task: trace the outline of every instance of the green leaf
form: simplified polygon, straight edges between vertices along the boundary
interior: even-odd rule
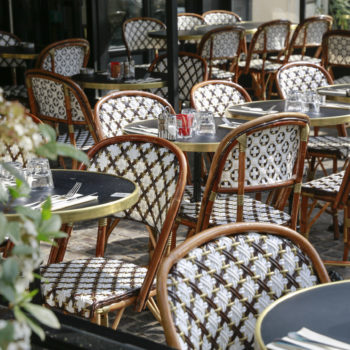
[[[45,338],[45,334],[42,328],[37,324],[23,312],[20,308],[16,307],[14,309],[14,313],[17,320],[21,320],[23,322],[27,323],[28,326],[38,335],[41,340],[44,340]],[[26,303],[24,306],[24,308],[26,304],[27,305]]]
[[[10,321],[6,321],[6,326],[0,329],[0,348],[2,349],[6,349],[7,347],[7,343],[9,343],[12,339],[13,341],[14,333],[14,327],[12,322]]]
[[[78,150],[73,146],[69,144],[57,143],[57,154],[63,156],[72,158],[77,160],[86,164],[89,164],[89,159],[87,155],[83,152]]]
[[[17,213],[22,215],[36,223],[38,223],[41,219],[41,214],[40,210],[35,210],[31,208],[22,206],[17,206],[15,210],[16,210]]]
[[[5,216],[1,211],[0,214],[0,242],[4,241],[6,236],[7,236],[6,232],[7,220]]]
[[[2,279],[3,279],[5,283],[14,284],[19,272],[18,262],[13,258],[8,258],[2,262],[2,272],[3,270]]]
[[[9,200],[9,194],[7,190],[1,183],[0,185],[0,202],[5,203],[7,203]]]
[[[41,216],[42,220],[46,220],[50,219],[52,215],[51,210],[51,199],[49,196],[44,203],[43,202]]]
[[[0,280],[0,295],[1,295],[7,299],[10,303],[13,303],[15,300],[16,293],[13,287],[13,286],[4,283],[4,281]]]
[[[57,149],[56,142],[53,142],[51,141],[47,143],[43,145],[42,145],[36,149],[36,153],[40,156],[54,160],[57,158]]]
[[[50,219],[43,221],[40,227],[39,228],[40,233],[45,233],[59,231],[59,230],[61,226],[61,220],[59,216],[57,215],[53,215]]]
[[[52,241],[52,239],[63,238],[67,237],[67,233],[60,231],[56,232],[50,232],[40,233],[37,235],[37,239],[40,241],[46,242],[51,244],[52,245],[56,245],[54,241]]]
[[[15,255],[19,255],[17,256],[24,255],[30,255],[34,253],[35,251],[35,249],[28,245],[24,245],[24,244],[22,245],[15,245],[13,249],[12,250],[12,254]]]
[[[54,313],[50,310],[46,308],[39,305],[28,303],[23,306],[26,311],[27,311],[43,324],[47,326],[53,328],[58,329],[60,328],[60,324],[57,318]]]
[[[39,127],[40,131],[44,137],[46,139],[50,142],[55,142],[57,137],[55,129],[50,126],[51,125],[45,124],[40,124]]]
[[[22,181],[20,182],[25,182],[24,174],[23,173],[19,171],[9,163],[3,162],[2,165],[2,167],[6,170],[12,175],[16,177],[16,179],[18,179]]]
[[[5,231],[7,235],[14,244],[16,244],[20,242],[21,240],[21,234],[20,227],[20,223],[15,221],[10,221],[12,222],[8,222],[6,226]]]

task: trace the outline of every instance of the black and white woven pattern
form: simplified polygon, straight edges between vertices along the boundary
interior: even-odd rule
[[[266,45],[266,50],[271,51],[280,51],[286,48],[286,41],[289,30],[289,25],[275,24],[277,25],[270,25],[263,31],[259,34],[258,38],[254,47],[254,51],[263,51]],[[266,39],[265,37],[265,33],[266,31]]]
[[[76,144],[76,148],[83,151],[88,151],[95,143],[95,142],[92,136],[88,130],[80,129],[75,129],[74,132],[74,137]],[[69,144],[71,143],[69,133],[60,133],[57,138],[57,142]]]
[[[128,218],[145,224],[153,228],[159,233],[163,225],[175,191],[177,182],[179,165],[175,156],[169,149],[150,143],[128,141],[121,143],[108,146],[98,152],[90,161],[89,171],[95,171],[109,173],[124,177],[137,183],[140,188],[140,196],[138,202],[128,210],[115,214],[118,217]]]
[[[204,111],[209,111],[214,113],[216,117],[221,117],[225,116],[225,112],[228,106],[242,103],[246,102],[246,101],[243,95],[233,87],[225,84],[209,84],[196,88],[192,94],[192,98],[194,103],[197,110]]]
[[[294,126],[279,126],[253,133],[247,137],[246,162],[246,172],[245,179],[248,186],[278,183],[280,181],[285,181],[291,179],[296,158],[297,153],[299,149],[300,134],[299,127]],[[238,187],[238,163],[239,145],[237,144],[230,153],[229,157],[226,160],[225,166],[222,175],[220,185],[224,187]]]
[[[305,44],[308,45],[312,45],[316,46],[322,44],[322,39],[323,35],[328,29],[329,24],[323,20],[321,21],[317,21],[309,22],[306,27],[305,30],[301,30],[295,41],[295,45],[302,46],[304,45],[304,38],[306,34]]]
[[[236,16],[232,14],[227,13],[215,12],[217,13],[212,13],[204,14],[203,16],[205,20],[205,23],[209,25],[222,24],[228,24],[237,23],[238,21]]]
[[[41,292],[45,303],[51,307],[60,309],[73,314],[88,318],[92,317],[92,313],[96,308],[119,301],[136,294],[140,289],[148,269],[131,263],[127,263],[119,260],[99,258],[89,258],[76,260],[49,265],[41,268],[42,283],[41,284]]]
[[[290,222],[290,216],[285,212],[275,209],[271,206],[265,204],[248,196],[244,196],[243,201],[243,222],[255,222],[272,223],[287,226]],[[231,223],[237,221],[237,195],[228,195],[220,194],[215,200],[209,220],[209,226],[211,227]],[[186,196],[181,204],[179,215],[182,219],[195,223],[198,219],[201,203],[199,202],[190,202],[189,197]]]
[[[328,64],[350,65],[350,37],[343,36],[339,35],[333,35],[328,37],[328,50],[327,54],[328,58]]]
[[[64,76],[72,76],[80,73],[80,69],[83,67],[85,55],[85,47],[81,46],[68,46],[64,47],[58,47],[53,49],[54,61],[54,73],[60,74]],[[52,71],[51,55],[49,53],[43,61],[41,68],[48,71]]]
[[[338,159],[342,159],[344,160],[349,159],[350,153],[350,137],[337,137],[325,135],[323,136],[313,136],[309,138],[308,145],[308,152],[314,152],[323,153],[326,155],[334,155]]]
[[[180,55],[178,59],[178,73],[179,95],[179,99],[182,101],[190,101],[190,91],[195,84],[204,80],[206,69],[205,65],[202,60],[195,57],[184,55]],[[168,71],[167,66],[167,57],[162,57],[153,68],[153,72],[162,72],[166,73]],[[168,99],[168,88],[166,87],[164,88],[151,90],[151,92]]]
[[[166,42],[164,39],[160,39],[152,38],[148,36],[148,32],[152,31],[165,30],[165,25],[149,19],[141,18],[137,20],[126,21],[124,28],[124,36],[126,43],[127,49],[131,52],[137,50],[152,49],[150,50],[161,49],[166,49]]]
[[[335,197],[338,193],[344,177],[345,171],[342,171],[338,173],[334,173],[328,176],[322,177],[302,184],[302,194],[306,193],[317,194],[321,196],[331,196]]]
[[[182,16],[178,16],[177,19],[177,26],[178,30],[189,30],[193,29],[198,26],[203,25],[205,24],[204,20],[199,17],[194,16],[190,15],[186,15]],[[184,44],[189,44],[187,43],[195,44],[199,42],[195,40],[186,40],[185,39]]]
[[[254,334],[256,319],[266,307],[280,297],[290,292],[317,284],[318,280],[310,260],[297,246],[288,239],[272,235],[256,233],[249,233],[218,238],[192,250],[177,262],[171,269],[168,275],[167,284],[168,298],[171,313],[182,349],[232,349],[237,350],[254,349]]]
[[[257,58],[253,58],[255,59],[251,59],[249,65],[249,69],[261,71],[264,66],[264,71],[268,72],[272,72],[278,70],[282,65],[282,64],[270,62],[271,61],[264,61],[263,59]],[[237,64],[239,64],[239,67],[243,68],[246,66],[246,62],[245,61],[241,61]]]
[[[304,91],[315,90],[320,87],[329,85],[327,78],[323,72],[319,68],[305,65],[298,65],[296,66],[292,66],[288,68],[283,69],[279,72],[277,77],[278,83],[284,98],[292,91]]]
[[[65,104],[64,93],[64,85],[58,82],[47,79],[40,77],[36,77],[31,80],[34,95],[40,111],[40,114],[43,115],[56,118],[58,119],[67,120],[67,112]],[[80,107],[80,105],[75,96],[69,91],[70,100],[71,104],[72,120],[75,121],[84,121],[85,119]]]
[[[164,106],[157,100],[143,96],[130,96],[126,95],[117,98],[109,99],[102,104],[98,112],[98,116],[104,137],[112,137],[124,134],[122,130],[129,123],[150,119],[158,119],[158,116],[162,113]]]
[[[0,31],[0,47],[9,46],[19,46],[21,43],[21,41],[10,33],[8,33]],[[0,57],[0,67],[26,67],[26,63],[25,60],[21,59],[9,58],[4,58]]]

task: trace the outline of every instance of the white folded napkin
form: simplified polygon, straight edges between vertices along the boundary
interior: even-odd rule
[[[324,102],[326,103],[322,103],[321,106],[322,107],[334,108],[339,109],[350,109],[350,104],[333,103],[331,102]]]
[[[52,211],[53,211],[69,207],[88,202],[97,200],[99,196],[95,195],[88,195],[84,196],[80,194],[73,197],[74,198],[66,199],[56,200],[52,202]]]
[[[148,134],[158,135],[158,130],[157,128],[153,128],[138,126],[129,126],[125,127],[126,130],[130,130],[135,132],[135,133],[139,134],[150,135]]]

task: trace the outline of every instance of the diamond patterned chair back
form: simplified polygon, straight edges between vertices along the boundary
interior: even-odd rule
[[[215,116],[224,118],[226,109],[233,104],[239,104],[251,101],[251,98],[245,89],[239,85],[233,82],[217,80],[210,80],[196,84],[191,91],[191,104],[197,111],[209,111],[215,113]]]
[[[328,72],[322,67],[313,63],[302,61],[298,62],[294,62],[288,63],[282,66],[278,71],[276,77],[276,85],[279,96],[283,99],[287,98],[288,93],[292,91],[299,91],[301,92],[311,90],[315,90],[320,87],[334,84],[333,83],[333,80]]]
[[[57,142],[70,143],[80,150],[87,151],[94,144],[99,141],[95,129],[93,116],[90,105],[86,96],[82,89],[74,82],[70,79],[61,75],[40,69],[33,69],[26,72],[26,82],[28,93],[31,112],[37,116],[44,122],[55,125],[58,136]]]
[[[321,60],[318,57],[320,56],[322,45],[322,38],[324,33],[331,29],[333,21],[333,17],[326,15],[319,15],[306,18],[298,25],[293,34],[289,47],[288,54],[286,58],[285,62],[292,62],[297,61],[304,60],[314,63],[320,63]],[[311,48],[316,49],[313,57],[306,55],[306,50]],[[301,52],[298,55],[294,50]]]
[[[87,66],[88,60],[89,60],[90,50],[89,42],[87,40],[79,38],[73,38],[60,41],[49,45],[42,50],[36,62],[36,67],[45,70],[69,77],[80,73],[80,69]]]
[[[3,31],[0,31],[0,47],[11,46],[20,46],[21,42],[21,40],[15,35],[11,33]],[[26,67],[26,65],[25,60],[20,59],[8,58],[1,58],[0,56],[0,67]]]
[[[141,297],[140,306],[141,311],[150,289],[161,258],[166,247],[172,226],[176,216],[183,193],[187,174],[187,164],[184,154],[177,146],[166,140],[151,136],[137,135],[125,135],[106,139],[94,146],[88,153],[90,164],[87,170],[109,173],[124,177],[135,182],[139,186],[140,194],[138,202],[129,209],[115,215],[140,222],[149,226],[156,232],[158,241],[153,254],[145,280],[140,293],[145,294]]]
[[[226,26],[224,27],[214,29],[206,33],[202,38],[198,46],[197,53],[207,61],[209,65],[209,77],[211,77],[212,67],[218,64],[230,62],[229,69],[230,72],[234,72],[236,77],[238,70],[238,62],[241,52],[243,52],[245,48],[245,29],[235,26]]]
[[[166,41],[163,39],[152,38],[148,36],[148,32],[153,31],[162,30],[166,30],[165,24],[159,20],[154,18],[142,17],[138,17],[134,18],[127,19],[123,24],[123,38],[128,54],[129,60],[131,57],[131,52],[139,50],[155,50],[157,57],[157,50],[166,50]]]
[[[291,292],[321,283],[331,282],[327,272],[317,252],[307,240],[295,231],[278,225],[254,223],[235,223],[212,228],[204,231],[181,244],[166,257],[162,263],[157,278],[157,299],[168,346],[178,349],[202,349],[206,348],[235,349],[253,349],[255,324],[258,317],[267,306],[279,298]]]
[[[204,19],[206,24],[210,25],[223,24],[228,24],[240,22],[241,20],[240,16],[235,13],[230,11],[220,10],[212,10],[203,13],[202,16]]]
[[[299,113],[280,113],[259,118],[242,124],[228,134],[221,142],[214,155],[205,188],[202,200],[196,228],[197,233],[208,227],[211,214],[216,197],[225,193],[237,193],[237,205],[235,222],[248,221],[243,215],[244,207],[244,195],[249,192],[270,191],[277,189],[292,189],[293,203],[291,209],[290,227],[295,229],[299,206],[300,188],[302,180],[304,161],[309,130],[309,119],[306,115]],[[288,194],[283,194],[276,209],[283,210],[286,203]],[[251,212],[252,218],[258,214]]]
[[[204,19],[201,15],[194,13],[179,13],[177,16],[177,26],[178,30],[191,30],[198,26],[205,25],[205,23]],[[183,43],[186,44],[195,44],[199,41],[195,40],[184,40]]]
[[[339,68],[344,68],[349,70],[350,64],[350,32],[347,30],[331,30],[324,34],[322,42],[322,64],[330,73],[334,80],[335,74],[335,70]],[[339,82],[349,83],[349,78],[344,81],[339,81]],[[336,78],[333,83],[338,83]]]
[[[131,91],[113,92],[105,96],[95,105],[94,112],[94,116],[97,127],[96,131],[101,139],[122,135],[123,133],[123,127],[130,123],[143,120],[152,119],[157,119],[165,107],[169,108],[171,114],[175,114],[173,107],[164,99],[162,97],[146,92],[129,90]]]
[[[197,83],[208,79],[207,64],[205,60],[198,55],[186,52],[179,52],[178,63],[179,61],[178,69],[179,99],[182,101],[190,101],[190,91],[193,86]],[[166,73],[168,64],[167,63],[167,54],[160,56],[154,60],[149,69],[149,71]],[[168,88],[160,88],[162,89],[157,89],[152,92],[165,98],[168,99]]]
[[[28,161],[33,158],[38,156],[32,152],[28,152],[25,146],[21,144],[20,140],[18,144],[9,144],[4,142],[2,138],[0,142],[2,145],[1,150],[4,146],[4,152],[0,154],[0,160],[6,162],[15,162],[13,161],[20,162],[25,168]],[[33,128],[34,124],[40,124],[43,122],[34,115],[30,113],[26,112],[26,129],[27,133],[32,135],[36,138],[42,139],[41,133],[37,133],[36,129]]]

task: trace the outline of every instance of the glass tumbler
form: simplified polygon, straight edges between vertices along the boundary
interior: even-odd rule
[[[287,112],[303,112],[303,94],[300,92],[296,91],[292,91],[288,93],[285,102],[285,106],[284,110]]]
[[[34,158],[28,162],[27,168],[28,172],[28,180],[29,184],[32,188],[43,187],[54,187],[51,170],[50,168],[48,159],[42,158]]]
[[[216,127],[215,123],[214,114],[211,112],[198,112],[199,114],[198,119],[198,123],[197,132],[199,135],[203,134],[207,134],[212,135],[216,133]]]

